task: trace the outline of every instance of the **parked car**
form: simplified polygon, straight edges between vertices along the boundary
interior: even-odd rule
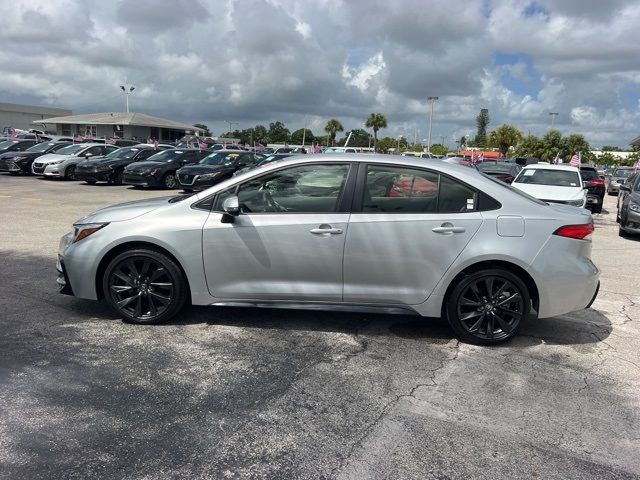
[[[587,201],[586,206],[594,213],[601,213],[605,192],[605,182],[598,173],[596,167],[590,166],[580,166],[580,174],[584,185],[587,189]]]
[[[253,164],[249,164],[245,167],[240,169],[233,173],[233,176],[237,176],[253,169],[263,167],[275,161],[276,161],[296,155],[293,153],[281,153],[275,154],[266,155],[256,154],[256,157],[262,157],[262,161],[257,158],[257,163]]]
[[[630,234],[640,234],[640,172],[635,172],[627,178],[624,184],[620,185],[619,195],[617,209],[617,220],[619,224],[619,235],[624,237]]]
[[[123,175],[123,183],[137,187],[161,187],[167,189],[175,188],[178,184],[176,177],[176,171],[186,165],[198,163],[203,158],[212,153],[207,150],[185,149],[170,149],[155,154],[144,161],[131,164],[125,167]]]
[[[612,173],[607,186],[607,195],[617,195],[620,190],[620,185],[625,184],[626,180],[635,170],[631,167],[617,167]]]
[[[514,162],[510,162],[489,160],[476,164],[475,166],[480,172],[489,175],[509,184],[511,184],[522,168],[521,166]]]
[[[356,148],[350,147],[329,147],[324,149],[323,153],[328,154],[354,153],[357,153]],[[283,152],[281,147],[274,152],[277,153],[289,153],[285,151],[284,150]]]
[[[43,155],[50,153],[54,153],[60,149],[71,144],[68,142],[43,142],[34,145],[23,151],[15,151],[4,153],[0,155],[0,171],[6,171],[13,175],[25,174],[29,175],[32,174],[32,164],[35,159]]]
[[[34,140],[27,140],[12,138],[7,139],[7,140],[0,142],[0,155],[11,152],[22,152],[33,146],[37,143],[39,143]]]
[[[187,191],[202,190],[231,177],[237,170],[255,165],[266,157],[249,152],[241,152],[233,150],[218,150],[202,159],[199,163],[182,167],[177,172],[177,176],[180,187]]]
[[[37,175],[41,175],[48,178],[55,177],[66,177],[72,180],[75,176],[75,165],[82,160],[101,156],[118,148],[110,145],[89,143],[70,144],[54,153],[47,154],[40,157],[32,163],[32,172]],[[67,173],[66,166],[74,166]],[[71,162],[65,163],[64,162],[71,159]],[[63,164],[62,170],[58,167]],[[69,178],[68,174],[71,174]]]
[[[113,145],[97,145],[77,155],[67,155],[63,158],[49,163],[45,165],[43,174],[45,178],[61,178],[65,180],[76,180],[76,170],[79,163],[83,162],[94,161],[121,149]]]
[[[76,180],[82,180],[92,185],[98,182],[102,182],[113,183],[117,185],[121,185],[125,167],[131,163],[144,161],[162,150],[156,149],[151,145],[144,143],[131,147],[125,147],[119,148],[104,156],[78,163],[76,167]]]
[[[409,151],[401,153],[401,156],[405,156],[423,158],[445,158],[442,156],[438,157],[435,155],[430,153],[422,152],[414,152]]]
[[[199,194],[142,200],[105,208],[82,218],[60,242],[57,280],[63,293],[94,300],[104,298],[117,314],[129,322],[147,324],[165,321],[175,316],[188,301],[196,305],[272,306],[323,309],[358,309],[412,313],[434,318],[444,314],[459,338],[476,344],[497,344],[513,337],[530,317],[550,318],[590,306],[597,295],[599,271],[590,259],[593,224],[590,212],[564,205],[547,204],[472,169],[437,161],[399,157],[343,154],[327,158],[296,156],[220,183]],[[368,182],[379,176],[413,175],[438,185],[438,194],[431,197],[407,197],[371,196]]]
[[[561,165],[542,164],[538,163],[525,166],[512,183],[513,187],[547,203],[557,203],[575,206],[584,208],[586,204],[586,192],[579,171],[576,167]]]

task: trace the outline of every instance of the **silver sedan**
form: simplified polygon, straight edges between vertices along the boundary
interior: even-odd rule
[[[511,338],[530,317],[551,317],[589,307],[597,294],[599,271],[590,259],[593,224],[590,212],[573,206],[545,204],[475,170],[438,161],[395,156],[345,155],[292,157],[232,178],[197,194],[132,202],[105,208],[75,222],[73,231],[61,238],[57,278],[62,293],[93,300],[104,299],[125,321],[154,324],[175,317],[185,304],[312,308],[412,313],[428,317],[446,317],[459,339],[478,344],[495,344]]]

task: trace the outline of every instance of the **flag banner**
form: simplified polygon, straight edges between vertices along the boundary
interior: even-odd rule
[[[581,162],[580,163],[580,158],[578,154],[574,154],[571,158],[570,163],[571,166],[575,167],[579,167]]]

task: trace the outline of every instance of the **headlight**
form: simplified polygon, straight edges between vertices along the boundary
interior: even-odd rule
[[[56,165],[60,164],[65,160],[56,160],[58,161],[49,162],[48,165]]]
[[[583,205],[584,201],[581,199],[579,200],[575,200],[566,202],[570,205],[577,206],[579,207]]]
[[[89,224],[74,224],[74,230],[73,243],[78,242],[91,235],[104,227],[108,225],[108,223],[91,223]]]
[[[207,174],[199,175],[199,179],[202,180],[207,180],[212,179],[220,175],[220,172],[214,172],[216,173],[211,173]]]
[[[156,168],[154,168],[141,172],[143,175],[154,175],[160,171],[162,169],[158,167]]]
[[[631,201],[629,204],[629,209],[635,212],[640,212],[640,205],[639,205],[636,203]]]

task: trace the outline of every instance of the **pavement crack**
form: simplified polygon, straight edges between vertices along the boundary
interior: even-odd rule
[[[426,387],[433,387],[438,385],[435,379],[437,373],[450,363],[454,361],[458,358],[460,349],[460,342],[455,339],[455,344],[448,349],[455,351],[451,357],[442,359],[439,366],[429,372],[430,379],[430,383],[419,383],[415,385],[406,393],[396,395],[384,405],[379,414],[364,430],[354,443],[350,446],[346,455],[341,460],[338,466],[331,470],[330,477],[334,479],[338,473],[346,466],[355,452],[365,441],[383,419],[391,408],[398,403],[401,399],[410,397],[415,399],[415,393],[418,389]]]

